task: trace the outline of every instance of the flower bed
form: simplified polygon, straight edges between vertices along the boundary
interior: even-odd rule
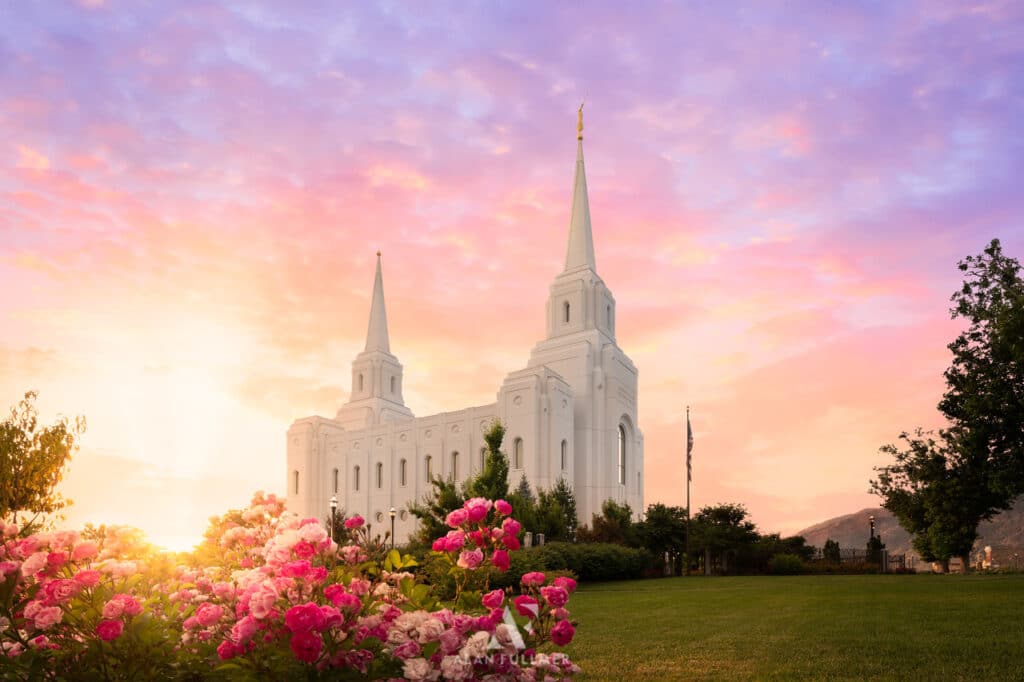
[[[519,594],[487,587],[491,573],[508,569],[509,553],[518,549],[520,529],[507,502],[473,499],[448,517],[449,533],[434,543],[434,560],[446,562],[457,589],[453,601],[440,603],[431,586],[414,579],[412,558],[387,549],[370,535],[359,516],[344,521],[351,541],[339,547],[319,521],[285,513],[282,500],[258,492],[249,508],[218,521],[186,565],[175,565],[170,555],[153,552],[136,530],[117,528],[86,535],[71,531],[27,535],[11,524],[4,525],[0,554],[0,675],[5,679],[330,679],[347,678],[431,680],[541,680],[570,678],[579,668],[555,648],[570,643],[575,631],[566,605],[577,584],[568,576],[548,580],[542,572],[523,575]]]

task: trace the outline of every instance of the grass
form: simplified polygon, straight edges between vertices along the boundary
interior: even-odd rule
[[[1024,680],[1024,576],[871,575],[863,576],[830,576],[683,578],[582,585],[568,604],[580,626],[567,652],[584,669],[578,680],[1002,680]]]

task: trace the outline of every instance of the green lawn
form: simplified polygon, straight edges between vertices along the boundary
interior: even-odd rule
[[[576,638],[566,650],[584,671],[579,680],[735,680],[744,679],[1024,680],[1024,576],[909,575],[905,576],[839,576],[684,578],[582,585],[568,605],[579,622]]]

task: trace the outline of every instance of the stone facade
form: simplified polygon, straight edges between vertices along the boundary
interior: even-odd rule
[[[607,498],[627,503],[638,513],[643,510],[643,437],[637,421],[637,368],[615,342],[615,300],[596,270],[581,138],[578,144],[566,266],[551,285],[546,308],[546,337],[533,348],[526,368],[508,374],[498,391],[495,403],[416,419],[402,399],[403,367],[390,350],[381,264],[379,253],[365,350],[353,361],[350,399],[333,418],[313,416],[294,421],[287,434],[287,491],[289,508],[308,516],[327,517],[333,495],[347,515],[360,514],[382,532],[390,528],[389,509],[396,508],[396,536],[401,540],[414,530],[415,519],[407,512],[408,503],[423,498],[430,488],[431,475],[463,480],[483,469],[484,433],[497,418],[507,427],[503,450],[510,460],[509,482],[513,488],[524,473],[533,490],[551,487],[562,477],[574,487],[580,521],[585,524]]]

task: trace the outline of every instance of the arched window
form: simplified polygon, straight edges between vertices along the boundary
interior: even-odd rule
[[[379,462],[376,465],[376,483],[378,489],[382,488],[383,484],[383,464]]]
[[[339,470],[336,468],[334,468],[332,473],[333,487],[333,493],[338,493],[339,489]]]
[[[513,467],[517,469],[522,468],[523,440],[517,437],[514,442],[513,449]]]
[[[561,456],[561,470],[565,471],[567,468],[567,441],[563,439],[561,442],[560,452]]]
[[[488,448],[484,447],[480,449],[480,453],[479,466],[481,472],[484,469],[486,464],[486,459],[487,449]]]
[[[454,480],[458,480],[459,476],[459,471],[458,467],[459,463],[459,454],[456,450],[451,453],[451,478]]]
[[[396,394],[396,387],[397,383],[396,381],[396,377],[392,376],[390,379],[390,389],[392,394]]]
[[[567,300],[563,304],[563,323],[570,323],[570,304]]]
[[[426,480],[429,484],[433,480],[432,462],[432,458],[429,454],[425,458],[425,466]]]
[[[362,373],[358,373],[358,392],[362,392],[364,388],[364,378]]]
[[[400,459],[400,485],[405,487],[407,479],[407,463],[406,459]]]
[[[606,324],[609,330],[612,328],[611,309],[610,303],[606,307]]]
[[[354,490],[358,491],[360,487],[360,468],[358,465],[354,467]]]
[[[297,495],[299,492],[299,471],[294,469],[292,479],[293,477],[293,493]]]
[[[618,459],[617,463],[618,475],[618,480],[619,484],[625,485],[626,481],[626,435],[624,427],[620,424],[618,428]]]

